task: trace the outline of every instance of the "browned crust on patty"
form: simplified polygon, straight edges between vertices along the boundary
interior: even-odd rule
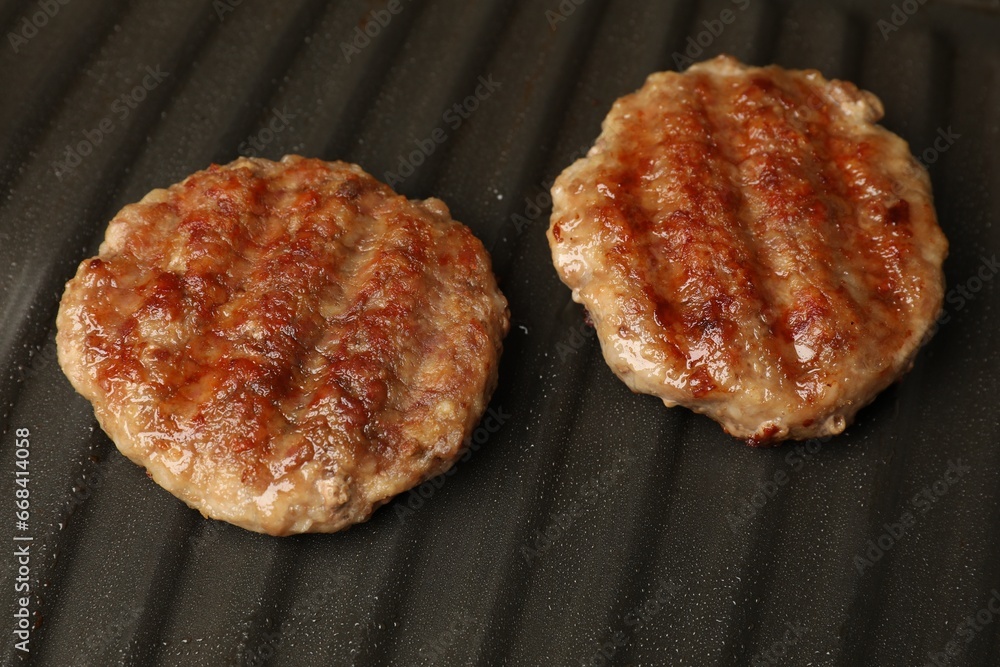
[[[642,89],[617,101],[604,123],[602,135],[588,155],[564,171],[555,184],[549,240],[558,274],[593,316],[608,364],[633,390],[660,396],[667,405],[684,405],[715,418],[731,433],[754,444],[840,432],[862,406],[906,370],[941,306],[947,242],[937,224],[927,172],[911,155],[906,142],[876,124],[883,111],[878,98],[846,82],[825,80],[819,72],[747,67],[724,55],[681,72],[652,74]]]
[[[146,468],[158,483],[206,515],[267,533],[331,532],[362,520],[394,495],[449,467],[483,411],[496,382],[498,360],[510,317],[482,245],[438,200],[408,201],[354,165],[288,156],[280,162],[244,158],[202,171],[165,190],[155,190],[138,203],[125,207],[111,222],[98,256],[84,261],[66,289],[58,317],[58,359],[75,388],[93,403],[98,420],[125,455]]]

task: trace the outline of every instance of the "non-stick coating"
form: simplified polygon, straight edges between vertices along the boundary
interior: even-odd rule
[[[0,404],[3,428],[0,496],[9,548],[0,563],[8,630],[0,634],[3,664],[45,665],[724,665],[1000,665],[1000,559],[1000,368],[997,258],[1000,250],[1000,13],[940,2],[717,0],[692,4],[657,0],[350,0],[345,2],[241,0],[0,0],[0,90]],[[107,222],[120,207],[210,164],[253,152],[274,159],[288,152],[354,161],[411,197],[440,196],[489,248],[513,314],[491,425],[478,433],[478,450],[442,483],[386,505],[368,523],[339,534],[278,539],[203,520],[120,456],[57,368],[53,324],[62,286],[82,259],[95,252]],[[814,68],[872,90],[886,102],[885,126],[902,135],[930,166],[941,224],[949,239],[947,319],[904,381],[883,393],[845,434],[815,447],[750,450],[705,418],[629,392],[604,364],[596,341],[551,265],[545,237],[550,179],[591,144],[614,98],[638,88],[648,73],[683,65],[687,48],[696,60],[726,51],[750,63]],[[19,569],[12,535],[30,536],[30,654],[15,648]],[[15,526],[16,429],[30,430],[30,521],[26,531]]]

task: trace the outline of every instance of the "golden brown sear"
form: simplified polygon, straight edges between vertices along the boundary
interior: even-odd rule
[[[93,403],[97,419],[124,455],[146,468],[156,482],[205,515],[265,533],[332,532],[368,518],[376,506],[451,466],[484,409],[497,381],[497,364],[510,318],[483,246],[438,200],[408,201],[354,165],[288,156],[279,162],[244,158],[202,171],[165,190],[155,190],[138,203],[125,207],[111,222],[98,256],[84,261],[66,289],[58,316],[58,360],[76,389]]]
[[[755,444],[839,433],[874,396],[907,370],[941,307],[946,240],[937,224],[928,175],[901,139],[875,123],[884,114],[880,100],[849,83],[824,79],[819,72],[749,67],[725,55],[678,73],[654,73],[639,91],[618,100],[603,124],[603,133],[587,156],[566,169],[553,186],[554,208],[548,235],[557,272],[593,317],[607,364],[635,391],[657,395],[669,406],[682,405],[713,417],[731,434]]]

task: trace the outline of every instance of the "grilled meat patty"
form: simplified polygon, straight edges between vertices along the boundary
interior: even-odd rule
[[[157,189],[113,218],[98,256],[84,261],[66,288],[58,315],[58,361],[76,389],[92,402],[98,421],[124,455],[145,468],[156,482],[205,515],[265,533],[332,532],[364,520],[391,497],[450,467],[483,412],[497,379],[497,364],[510,318],[483,246],[438,200],[408,201],[354,165],[289,156],[279,162],[244,158],[197,173],[166,190]]]
[[[753,444],[839,433],[873,397],[907,370],[941,308],[946,240],[937,223],[928,175],[903,140],[875,123],[884,115],[879,99],[847,82],[825,80],[819,72],[749,67],[725,55],[678,72],[654,73],[640,90],[616,101],[592,150],[560,175],[552,189],[554,205],[548,236],[557,273],[593,318],[607,364],[635,391],[659,396],[667,406],[682,405],[718,420],[728,432]]]

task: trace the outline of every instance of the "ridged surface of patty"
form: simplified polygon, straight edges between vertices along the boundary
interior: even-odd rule
[[[58,360],[76,389],[92,402],[100,424],[126,456],[146,468],[156,482],[205,515],[266,533],[332,532],[365,519],[389,498],[450,467],[484,410],[497,378],[497,364],[510,318],[483,246],[440,200],[408,201],[354,165],[288,156],[280,162],[244,158],[199,172],[122,210],[111,222],[98,256],[84,261],[65,291],[58,317]]]
[[[907,370],[941,307],[947,242],[937,223],[928,176],[902,139],[876,124],[884,112],[880,100],[850,83],[823,79],[820,72],[748,67],[724,55],[681,72],[654,73],[639,91],[618,100],[604,122],[602,134],[588,155],[565,170],[552,187],[554,206],[548,236],[557,272],[593,317],[607,363],[635,391],[657,395],[669,406],[682,405],[713,417],[730,433],[754,444],[839,433],[876,394]]]

